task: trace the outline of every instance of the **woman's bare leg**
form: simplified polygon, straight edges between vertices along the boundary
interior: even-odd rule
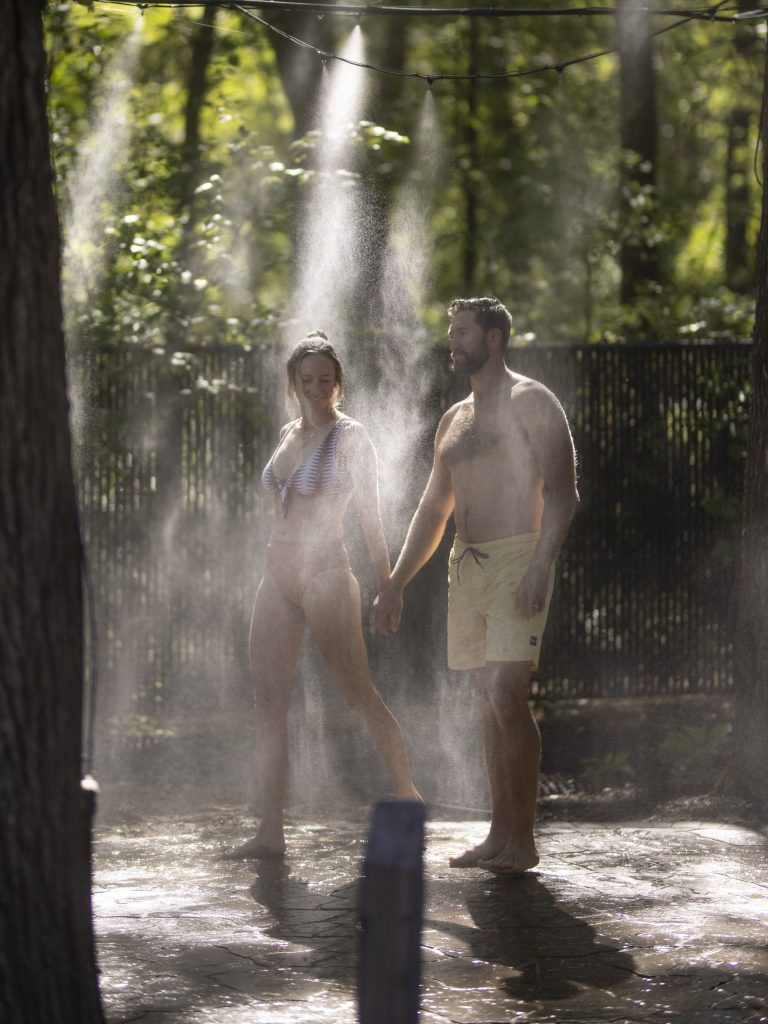
[[[238,859],[279,856],[285,852],[283,820],[288,772],[288,739],[287,718],[295,669],[305,625],[301,611],[287,601],[270,575],[266,574],[261,583],[255,599],[250,632],[250,662],[256,686],[256,706],[259,726],[258,759],[262,801],[260,826],[255,837],[226,855],[230,859]]]
[[[310,580],[304,592],[302,605],[307,623],[319,650],[349,706],[361,716],[391,775],[397,795],[402,799],[422,799],[413,783],[409,762],[399,725],[372,682],[362,630],[359,586],[348,569],[332,569],[319,573]]]

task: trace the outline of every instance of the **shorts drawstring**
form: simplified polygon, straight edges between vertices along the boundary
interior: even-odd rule
[[[460,565],[462,561],[467,554],[471,555],[475,563],[482,568],[481,559],[488,559],[491,555],[475,547],[466,546],[460,555],[451,558],[451,563],[456,565],[456,576],[457,582],[460,582]]]

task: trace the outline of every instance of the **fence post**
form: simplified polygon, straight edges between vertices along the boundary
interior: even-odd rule
[[[361,883],[360,916],[362,929],[359,986],[359,1024],[416,1024],[419,1015],[420,943],[423,903],[423,871],[422,856],[424,841],[425,807],[419,802],[385,801],[375,805],[371,821]]]

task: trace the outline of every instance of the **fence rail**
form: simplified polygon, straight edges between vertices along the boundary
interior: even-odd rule
[[[581,504],[564,550],[535,693],[541,699],[729,690],[732,683],[731,593],[736,573],[748,400],[749,344],[709,344],[662,346],[536,346],[509,353],[514,369],[543,381],[560,397],[571,421],[578,454]],[[204,714],[249,697],[246,660],[247,615],[259,573],[272,507],[257,482],[280,423],[281,370],[269,349],[214,349],[174,355],[124,347],[92,352],[74,365],[76,393],[83,395],[84,441],[78,449],[79,488],[85,536],[96,589],[101,697],[111,715],[133,716],[137,723],[183,705],[186,714]],[[412,642],[422,649],[442,644],[445,571],[437,564],[415,591],[421,612],[412,630]],[[434,413],[457,396],[444,352],[435,353]],[[374,660],[387,657],[372,644]],[[443,658],[437,647],[428,657]]]

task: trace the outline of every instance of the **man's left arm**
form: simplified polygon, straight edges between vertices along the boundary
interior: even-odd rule
[[[531,389],[524,397],[523,422],[534,451],[542,482],[543,511],[538,540],[529,568],[518,589],[516,600],[517,610],[525,617],[530,617],[542,611],[545,606],[551,568],[565,540],[579,500],[576,479],[576,459],[572,438],[564,411],[555,396],[545,388],[539,386]]]

